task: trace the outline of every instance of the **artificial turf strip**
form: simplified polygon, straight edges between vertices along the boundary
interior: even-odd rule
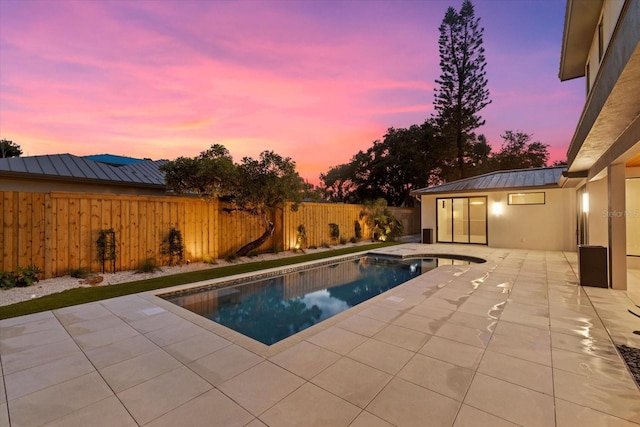
[[[48,295],[35,299],[6,306],[0,307],[0,320],[50,310],[126,295],[207,280],[273,268],[358,252],[399,244],[398,242],[387,242],[351,247],[316,253],[263,261],[233,265],[165,276],[109,286],[74,288],[58,293]]]

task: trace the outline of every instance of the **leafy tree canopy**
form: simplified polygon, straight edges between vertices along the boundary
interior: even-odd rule
[[[22,151],[21,147],[17,144],[10,140],[4,139],[0,139],[0,158],[4,158],[17,157],[21,156],[23,152]]]
[[[376,140],[370,148],[365,151],[359,151],[349,163],[336,166],[320,176],[326,197],[334,201],[358,203],[379,198],[385,198],[391,206],[411,205],[413,201],[409,195],[412,190],[437,183],[441,181],[442,159],[446,157],[442,151],[442,146],[435,142],[433,126],[428,121],[420,125],[414,125],[408,128],[389,128],[382,141]]]
[[[490,161],[492,170],[509,170],[516,169],[544,167],[549,159],[548,145],[543,144],[538,141],[531,142],[531,135],[521,132],[515,132],[507,129],[501,137],[504,141],[499,152],[492,155]]]
[[[181,157],[162,166],[161,170],[165,173],[165,181],[168,188],[178,193],[189,193],[208,198],[223,198],[230,201],[233,207],[227,211],[244,211],[261,218],[265,225],[265,232],[257,239],[248,243],[235,253],[239,256],[243,256],[258,248],[273,234],[274,225],[269,216],[271,209],[283,208],[286,202],[293,202],[294,209],[301,200],[305,184],[295,169],[295,163],[289,158],[284,158],[272,151],[263,151],[257,160],[250,157],[244,157],[240,163],[234,163],[227,149],[223,145],[215,144],[195,158]]]

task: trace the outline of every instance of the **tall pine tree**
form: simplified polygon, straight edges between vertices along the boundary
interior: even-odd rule
[[[465,169],[466,153],[473,152],[473,145],[477,142],[473,131],[485,123],[477,113],[490,103],[485,69],[486,65],[483,44],[483,28],[479,27],[479,18],[475,17],[474,8],[470,0],[464,0],[459,13],[453,7],[449,7],[439,28],[440,34],[439,43],[440,65],[442,73],[436,83],[434,106],[435,112],[435,122],[441,137],[452,146],[456,159],[457,178],[463,178],[472,174]]]

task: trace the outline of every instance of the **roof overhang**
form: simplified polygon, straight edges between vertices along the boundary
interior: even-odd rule
[[[585,74],[585,66],[595,30],[597,26],[604,0],[567,0],[563,35],[559,76],[560,80],[564,81],[584,76]]]
[[[640,99],[636,94],[640,93],[640,1],[625,2],[616,27],[615,33],[603,58],[597,78],[585,105],[567,153],[570,172],[589,170],[591,176],[609,164],[620,161],[622,156],[639,140],[638,135],[640,131]]]
[[[559,183],[535,186],[502,187],[498,188],[470,189],[459,190],[427,191],[414,190],[410,194],[414,197],[435,195],[452,194],[460,194],[483,193],[483,194],[501,192],[524,192],[522,191],[530,192],[538,190],[552,189],[556,189],[560,188]]]

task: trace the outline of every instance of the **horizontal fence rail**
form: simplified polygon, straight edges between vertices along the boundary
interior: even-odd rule
[[[97,240],[101,231],[113,230],[115,238],[115,271],[134,270],[147,260],[152,259],[160,266],[167,265],[172,261],[166,253],[166,239],[171,228],[179,230],[183,237],[185,261],[213,260],[231,255],[245,244],[261,236],[264,231],[263,220],[245,212],[231,211],[226,203],[190,197],[166,196],[148,196],[54,192],[48,193],[14,192],[0,192],[0,245],[2,252],[0,271],[13,271],[18,266],[36,265],[42,270],[44,278],[61,276],[80,268],[95,272],[102,272],[102,264],[98,258]],[[360,217],[363,207],[359,205],[321,203],[304,203],[294,211],[288,206],[272,213],[270,220],[275,223],[275,233],[257,250],[261,252],[293,250],[299,242],[298,230],[301,224],[306,232],[306,247],[338,244],[356,238],[356,221],[360,224],[363,239],[370,239],[370,231]],[[421,228],[419,208],[389,208],[403,224],[405,234],[417,234]],[[337,224],[340,237],[332,238],[330,224]],[[111,271],[112,265],[107,262],[106,271]]]

